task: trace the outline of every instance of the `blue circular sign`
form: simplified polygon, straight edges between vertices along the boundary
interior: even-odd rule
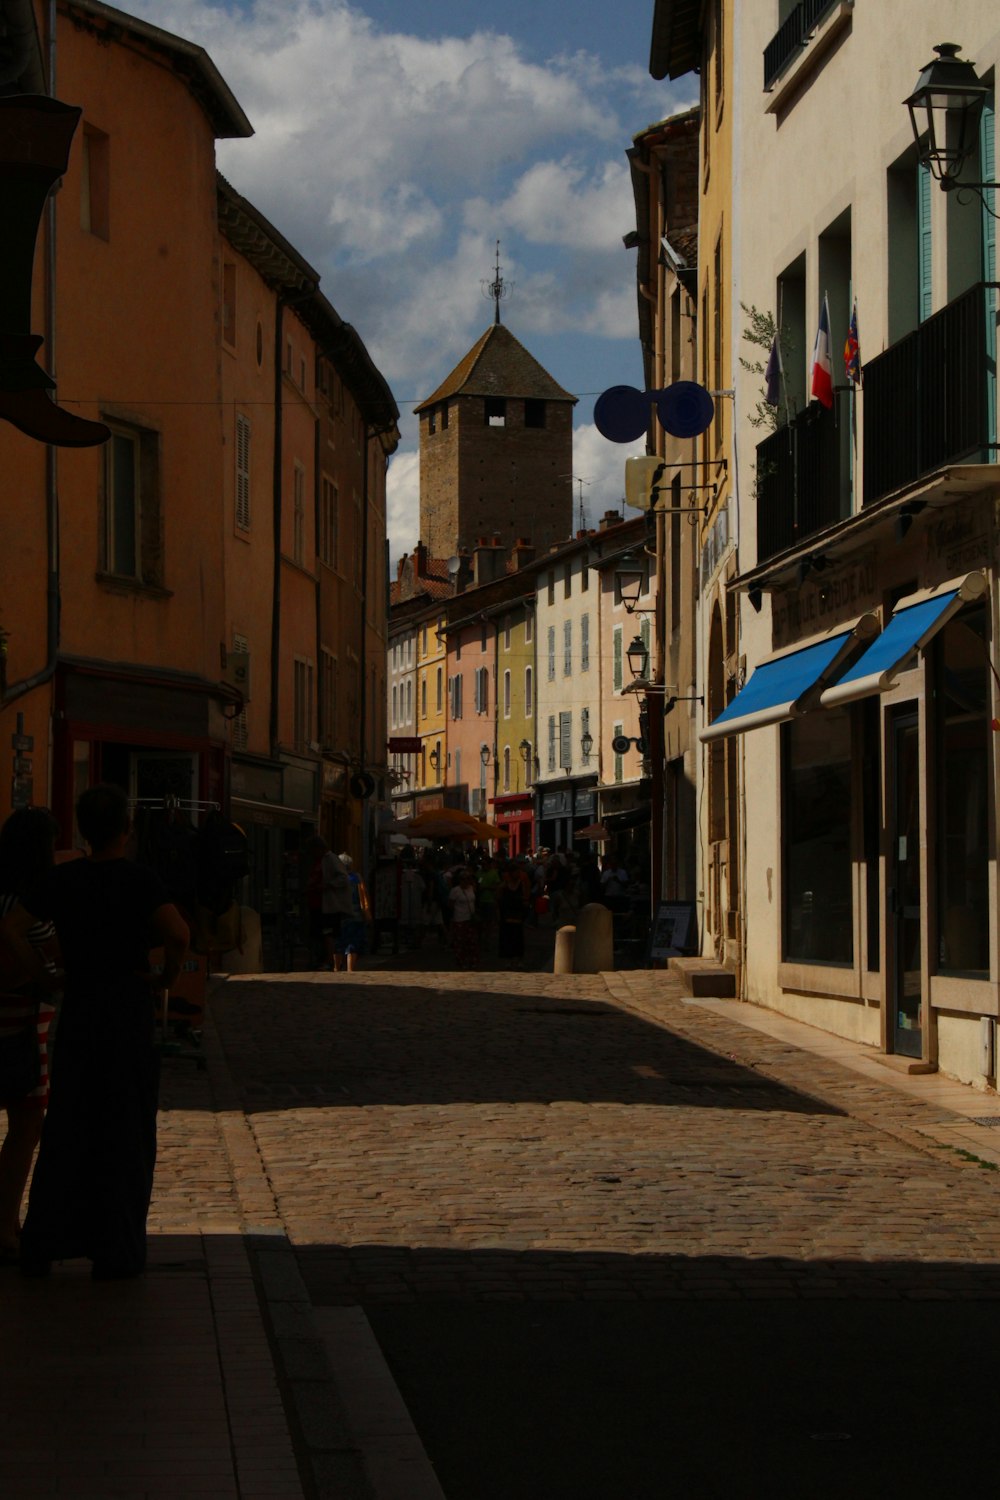
[[[649,425],[651,399],[650,395],[630,386],[621,385],[609,388],[597,399],[594,409],[594,423],[600,433],[609,440],[618,443],[634,442],[646,434]]]
[[[714,403],[706,388],[696,382],[678,381],[656,394],[655,403],[660,423],[667,432],[678,438],[690,438],[700,435],[708,428],[714,417]]]

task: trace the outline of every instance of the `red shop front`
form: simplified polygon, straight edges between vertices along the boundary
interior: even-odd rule
[[[534,832],[535,828],[534,799],[530,793],[499,795],[491,800],[492,812],[492,822],[509,833],[509,837],[505,842],[506,853],[511,857],[531,853],[534,848]]]

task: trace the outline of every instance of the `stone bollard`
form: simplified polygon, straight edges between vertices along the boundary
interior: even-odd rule
[[[577,916],[576,936],[573,973],[599,973],[613,970],[613,916],[611,911],[601,903],[589,903],[580,910]]]
[[[574,972],[574,953],[576,929],[574,926],[563,926],[556,931],[553,965],[553,974],[570,974]]]

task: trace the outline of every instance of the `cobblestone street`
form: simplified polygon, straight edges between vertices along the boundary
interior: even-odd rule
[[[0,1292],[20,1375],[1,1421],[0,1488],[12,1495],[99,1500],[191,1494],[346,1500],[713,1500],[724,1496],[970,1494],[989,1469],[986,1450],[968,1443],[968,1392],[988,1388],[1000,1325],[1000,1101],[934,1077],[902,1078],[859,1048],[735,1002],[688,1002],[662,971],[567,977],[546,975],[382,971],[232,979],[215,989],[204,1034],[206,1071],[174,1058],[165,1062],[149,1273],[141,1282],[95,1287],[78,1261],[36,1284],[6,1272]]]
[[[284,1225],[318,1301],[344,1302],[454,1295],[489,1298],[890,1292],[894,1295],[991,1294],[1000,1289],[1000,1225],[997,1174],[933,1138],[927,1106],[745,1028],[684,1002],[666,976],[618,977],[624,1003],[616,1003],[601,976],[364,974],[342,979],[231,983],[214,1007],[220,1033]]]

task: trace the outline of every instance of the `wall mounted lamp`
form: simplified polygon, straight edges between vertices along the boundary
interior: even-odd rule
[[[920,160],[930,171],[945,192],[968,189],[977,194],[985,209],[995,218],[999,217],[982,194],[999,186],[993,182],[966,182],[959,180],[963,167],[977,149],[981,109],[991,90],[979,79],[972,62],[958,58],[959,44],[943,43],[934,47],[937,56],[922,69],[913,92],[905,101]]]

